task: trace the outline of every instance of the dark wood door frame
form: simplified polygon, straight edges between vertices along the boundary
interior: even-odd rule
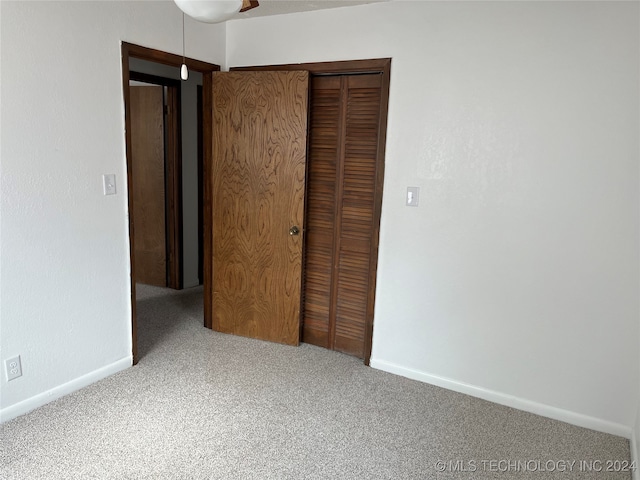
[[[183,218],[182,209],[182,145],[180,81],[159,76],[130,71],[130,80],[166,87],[165,104],[165,182],[166,234],[167,256],[166,260],[167,268],[167,287],[175,289],[183,289],[182,255]]]
[[[365,326],[364,364],[369,365],[371,353],[374,314],[376,279],[383,186],[389,89],[391,62],[391,58],[383,58],[379,59],[307,63],[258,66],[232,67],[230,71],[291,70],[308,70],[311,76],[328,75],[340,75],[364,73],[369,74],[382,74],[382,82],[380,120],[378,134],[378,146],[376,164],[375,189],[375,200],[373,222],[373,232],[370,256],[370,269],[369,288]]]
[[[204,280],[204,234],[203,221],[204,223],[203,206],[204,176],[203,173],[203,130],[202,126],[203,122],[203,89],[201,85],[197,85],[197,130],[198,128],[197,143],[198,197],[198,258],[199,262],[198,267],[198,274],[199,284],[202,285]]]
[[[182,56],[161,51],[125,42],[121,42],[123,91],[125,110],[125,132],[129,223],[131,299],[132,311],[131,325],[132,329],[132,353],[134,366],[138,361],[135,270],[133,200],[132,168],[131,157],[132,153],[131,118],[129,91],[130,76],[129,58],[136,58],[166,65],[180,67],[184,61]],[[213,71],[220,71],[220,66],[186,57],[185,62],[190,70],[203,73],[203,119],[202,123],[203,135],[203,170],[204,178],[208,178],[211,171],[212,151],[213,144],[212,139],[212,89]],[[212,248],[211,221],[212,213],[210,182],[204,181],[204,258],[211,258]],[[211,295],[212,275],[211,262],[206,262],[204,269],[204,324],[210,329],[212,316],[211,307]]]

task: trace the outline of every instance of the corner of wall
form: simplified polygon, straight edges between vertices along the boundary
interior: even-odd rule
[[[229,71],[229,29],[228,25],[230,21],[234,21],[235,20],[230,20],[223,23],[224,33],[222,37],[224,40],[224,61],[220,65],[220,71],[225,72]]]

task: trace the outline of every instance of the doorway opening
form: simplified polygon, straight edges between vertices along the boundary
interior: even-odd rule
[[[186,199],[182,187],[184,171],[180,160],[184,145],[178,132],[183,124],[179,119],[181,82],[162,76],[141,72],[149,63],[160,69],[170,67],[179,68],[184,61],[181,56],[124,42],[121,47],[125,118],[130,254],[132,322],[132,351],[134,364],[138,363],[138,347],[136,305],[136,281],[149,281],[145,270],[150,264],[160,282],[164,268],[166,285],[175,288],[203,284],[205,300],[210,295],[209,289],[211,270],[205,263],[202,271],[199,266],[210,249],[210,222],[206,222],[207,215],[198,212],[209,209],[207,182],[199,182],[197,177],[206,175],[210,168],[212,139],[211,128],[211,85],[213,72],[221,70],[218,65],[187,58],[185,62],[191,72],[199,72],[202,87],[199,106],[193,116],[193,122],[200,122],[193,130],[193,137],[189,145],[196,156],[200,151],[201,159],[193,163],[191,171],[195,188],[189,189],[190,201],[194,206],[185,216],[182,207]],[[162,137],[164,152],[160,155],[161,161],[146,166],[149,170],[140,170],[135,162],[136,152],[135,131],[137,92],[132,95],[131,81],[138,82],[140,87],[145,84],[161,88],[153,93],[146,90],[142,93],[143,103],[156,104],[154,115],[158,116],[158,99],[161,99],[161,117],[154,123],[166,125],[167,129],[156,126],[154,137]],[[189,246],[189,253],[195,256],[196,261],[184,262],[185,224],[191,226],[193,246]],[[156,201],[152,202],[147,198],[139,198],[140,187],[136,181],[141,179],[150,184],[151,198],[155,195]],[[155,215],[159,221],[140,222],[148,215],[148,207],[145,203],[155,203]],[[164,217],[164,236],[158,227]],[[197,84],[193,84],[193,97],[197,99]],[[147,264],[140,262],[138,257],[149,257]],[[205,324],[210,313],[205,303]],[[205,219],[203,226],[199,228],[199,217]],[[155,231],[146,231],[148,226],[155,226]],[[165,198],[159,201],[159,190]],[[163,246],[165,264],[162,266]],[[142,235],[138,235],[137,229],[143,230]]]
[[[138,205],[138,221],[152,223],[152,230],[157,231],[155,239],[135,225],[136,243],[137,282],[177,289],[194,287],[203,283],[202,214],[201,215],[203,190],[202,179],[202,73],[193,71],[186,82],[178,80],[180,73],[178,68],[132,58],[130,62],[133,157],[134,181],[136,188],[133,193]],[[162,210],[162,178],[157,178],[155,191],[149,191],[155,176],[160,177],[162,170],[162,147],[158,148],[145,137],[158,141],[164,123],[165,139],[165,192],[167,271],[168,282],[164,285],[156,281],[146,281],[147,270],[161,270],[163,266],[158,258],[149,255],[147,244],[156,245],[160,244],[160,221],[151,221],[149,214]],[[153,117],[142,123],[145,118],[138,107],[140,92],[152,95],[154,84],[164,88],[164,122],[159,122]],[[152,169],[146,168],[154,156],[157,166]],[[158,105],[154,111],[159,115],[160,100],[155,100]],[[161,88],[157,87],[157,98],[161,97]]]
[[[319,113],[321,122],[329,110],[336,110],[340,115],[329,121],[330,129],[335,129],[337,141],[328,147],[321,140],[318,151],[337,150],[337,156],[317,170],[326,172],[326,167],[335,164],[333,180],[327,181],[316,174],[314,180],[313,165],[308,170],[305,210],[306,221],[301,232],[311,238],[319,223],[314,227],[310,219],[314,208],[324,211],[321,205],[313,200],[313,183],[327,189],[320,195],[331,199],[332,234],[328,238],[326,261],[315,271],[311,257],[314,250],[311,242],[304,244],[304,264],[302,290],[302,312],[300,335],[303,341],[359,356],[368,366],[371,352],[382,191],[384,174],[384,158],[391,58],[370,60],[235,68],[231,70],[288,70],[307,71],[311,80],[309,153],[313,163],[315,141],[324,136],[323,132],[314,133],[314,125],[320,124],[313,116]],[[199,219],[201,243],[195,248],[205,260],[198,278],[203,285],[204,309],[204,327],[213,328],[213,200],[212,181],[202,181],[203,202],[196,212]],[[198,168],[203,179],[213,179],[214,129],[213,89],[215,71],[219,71],[219,66],[187,58],[189,70],[202,72],[201,139],[196,142],[202,159]],[[182,65],[183,57],[123,42],[122,48],[126,133],[128,189],[133,192],[131,113],[129,85],[130,79],[130,59],[141,59],[176,67]],[[132,310],[132,332],[134,365],[138,361],[136,307],[135,226],[135,197],[129,194],[129,204]],[[309,307],[325,307],[313,303],[313,283],[321,269],[326,289],[319,295],[328,298],[327,315],[319,322]],[[316,100],[336,96],[335,108],[331,104],[325,113]],[[288,235],[295,236],[299,232],[291,227]],[[304,139],[305,134],[295,138]]]

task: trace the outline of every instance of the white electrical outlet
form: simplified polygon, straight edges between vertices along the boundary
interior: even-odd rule
[[[21,360],[20,356],[16,356],[5,361],[5,365],[7,381],[10,381],[21,376],[22,376]]]
[[[103,187],[104,195],[116,195],[116,178],[115,174],[104,174],[103,177]]]

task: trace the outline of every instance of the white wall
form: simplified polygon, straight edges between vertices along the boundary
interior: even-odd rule
[[[0,359],[21,354],[24,376],[7,383],[4,374],[0,375],[0,414],[4,420],[131,364],[130,300],[125,145],[120,41],[124,41],[181,54],[182,15],[173,2],[0,2],[1,35],[1,88],[2,127],[1,136],[0,261],[2,268],[0,290]],[[226,28],[187,21],[187,55],[214,63],[224,64]],[[103,197],[101,176],[105,173],[117,174],[117,196]]]
[[[640,462],[640,390],[637,401],[637,409],[636,414],[635,421],[632,432],[630,445],[631,455],[631,461],[636,463],[634,464],[638,466]],[[640,480],[640,467],[634,471],[633,476],[633,480]]]
[[[373,366],[593,428],[629,436],[634,421],[638,388],[639,266],[639,6],[638,2],[393,2],[359,7],[227,22],[227,65],[234,66],[392,57],[388,134],[372,360]],[[406,186],[421,187],[419,208],[404,207]]]
[[[187,288],[199,285],[198,266],[198,157],[197,147],[198,131],[197,119],[198,113],[197,91],[198,85],[202,85],[202,73],[191,71],[188,80],[180,83],[181,97],[182,164],[183,246],[182,268],[183,272],[183,287]],[[132,58],[130,62],[130,70],[145,73],[176,79],[180,79],[180,68]]]
[[[639,366],[638,246],[639,14],[637,2],[394,2],[352,8],[229,22],[225,56],[225,27],[187,22],[187,55],[224,66],[393,57],[384,197],[373,352],[374,366],[610,431],[629,435],[636,415]],[[9,383],[0,375],[0,414],[5,419],[130,364],[130,304],[120,40],[177,53],[181,51],[181,16],[172,2],[1,2],[0,13],[2,128],[0,142],[0,359],[22,354],[24,376]],[[101,174],[116,173],[119,193],[111,198],[102,196]],[[404,193],[407,185],[421,186],[421,207],[404,208]]]
[[[640,460],[640,403],[636,415],[636,420],[633,429],[630,447],[631,449],[631,460],[637,467]],[[640,480],[640,470],[636,469],[633,474],[634,480]]]

